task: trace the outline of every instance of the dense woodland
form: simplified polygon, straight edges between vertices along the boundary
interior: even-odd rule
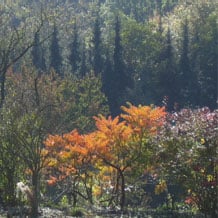
[[[117,209],[123,212],[136,208],[144,209],[161,206],[167,209],[176,210],[181,207],[213,217],[217,215],[217,187],[218,101],[218,2],[213,0],[56,0],[3,0],[0,4],[0,180],[0,204],[5,210],[13,206],[30,204],[32,217],[37,217],[39,206],[47,205],[70,209],[73,214],[79,207],[85,213],[94,208]],[[21,181],[30,186],[27,199],[16,195],[16,184]],[[152,190],[147,190],[149,184]]]

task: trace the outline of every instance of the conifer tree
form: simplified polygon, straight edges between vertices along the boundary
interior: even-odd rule
[[[159,75],[157,79],[157,84],[158,90],[156,87],[156,91],[158,96],[158,103],[165,98],[167,98],[167,105],[169,110],[170,110],[174,109],[174,105],[176,102],[178,97],[177,94],[178,91],[177,88],[178,79],[176,73],[175,61],[174,58],[173,49],[171,37],[171,32],[169,26],[168,27],[167,33],[166,35],[166,39],[163,41],[164,45],[163,50],[160,57],[160,68],[158,69],[158,73]]]
[[[214,15],[207,18],[207,22],[202,25],[199,29],[200,29],[199,50],[199,59],[200,71],[197,72],[198,76],[199,92],[196,94],[200,95],[199,103],[201,107],[206,105],[212,109],[216,109],[218,106],[218,24],[217,26],[218,16]]]
[[[34,46],[33,44],[31,55],[32,53],[32,62],[35,67],[40,71],[45,71],[46,69],[45,59],[44,56],[43,49],[40,42],[40,37],[39,32],[36,32],[34,38]]]
[[[53,68],[59,75],[63,74],[61,72],[62,62],[62,58],[59,44],[58,35],[58,30],[55,24],[54,26],[54,30],[52,36],[50,48],[50,68]]]
[[[123,55],[123,49],[122,45],[120,32],[121,30],[121,26],[120,22],[119,17],[116,17],[115,30],[115,37],[114,56],[114,71],[117,79],[118,87],[117,86],[118,91],[123,92],[127,87],[131,86],[131,80],[127,73],[127,70],[124,62]]]
[[[190,90],[194,88],[192,87],[193,81],[190,63],[189,54],[189,36],[188,21],[186,18],[182,28],[183,30],[183,37],[182,41],[181,54],[179,62],[179,85],[180,101],[182,105],[189,104],[191,97],[191,95]]]
[[[105,94],[107,97],[108,103],[111,111],[113,107],[114,109],[114,96],[116,96],[116,90],[115,90],[112,88],[114,84],[113,84],[116,79],[114,76],[113,69],[113,67],[110,55],[109,56],[109,52],[106,52],[106,59],[104,64],[104,68],[102,76],[102,90]]]
[[[127,74],[127,72],[125,64],[123,58],[123,48],[121,42],[120,29],[121,29],[119,17],[117,15],[115,22],[115,35],[113,59],[113,69],[110,74],[108,78],[109,81],[108,81],[111,86],[109,89],[111,90],[107,97],[108,97],[109,101],[110,110],[112,115],[115,116],[120,113],[120,106],[125,103],[123,102],[122,101],[122,97],[126,88],[131,85],[131,81]]]
[[[93,34],[93,42],[94,46],[93,53],[93,69],[95,74],[97,75],[101,73],[102,73],[102,61],[101,52],[102,54],[101,47],[101,36],[100,23],[100,19],[98,14],[97,17],[95,21],[94,29]]]
[[[81,73],[79,73],[81,77],[84,77],[85,76],[87,72],[86,57],[86,53],[85,48],[83,48],[81,60],[81,66],[79,72]]]
[[[74,73],[78,73],[79,69],[80,62],[81,60],[80,54],[79,47],[78,32],[76,22],[74,25],[74,31],[73,40],[71,44],[70,45],[70,51],[69,60],[71,67],[72,72]]]

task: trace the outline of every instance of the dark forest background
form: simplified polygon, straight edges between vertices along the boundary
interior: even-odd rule
[[[79,1],[73,0],[51,1],[24,0],[20,1],[4,1],[4,10],[13,15],[11,22],[11,26],[27,25],[30,32],[34,34],[34,45],[20,61],[13,67],[17,70],[24,65],[32,65],[40,72],[48,72],[52,67],[62,78],[66,74],[72,74],[80,78],[91,72],[96,76],[101,78],[103,92],[107,98],[111,114],[116,115],[120,113],[120,106],[129,101],[135,104],[153,104],[157,105],[166,104],[169,110],[174,110],[185,107],[198,107],[207,106],[212,109],[217,108],[218,42],[218,5],[217,1],[209,0],[190,1],[186,0],[119,0],[115,1],[109,0],[87,0]],[[31,31],[35,24],[36,17],[40,15],[40,11],[44,13],[46,17],[42,30],[37,32]]]

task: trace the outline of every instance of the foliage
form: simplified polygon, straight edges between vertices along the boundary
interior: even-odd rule
[[[78,37],[78,31],[76,23],[74,25],[74,30],[72,42],[70,45],[71,51],[70,49],[70,54],[68,58],[71,66],[72,73],[76,74],[77,73],[78,73],[80,65],[79,67],[79,65],[81,57],[79,56],[81,56],[79,48],[79,43],[80,45]]]
[[[40,36],[38,32],[36,32],[34,38],[34,45],[32,49],[32,62],[35,67],[39,70],[41,71],[45,71],[46,69],[45,59],[43,50],[40,40]]]
[[[66,75],[58,88],[59,92],[59,103],[65,102],[65,106],[59,107],[60,110],[64,110],[60,113],[62,114],[60,122],[58,126],[60,126],[62,132],[68,132],[75,128],[82,132],[88,132],[92,131],[94,127],[94,123],[92,117],[98,114],[108,114],[108,110],[107,101],[105,96],[101,90],[101,81],[99,77],[97,77],[91,73],[87,73],[87,75],[82,78],[78,78],[71,75]]]
[[[1,184],[5,188],[4,197],[7,197],[10,204],[14,204],[13,200],[16,182],[20,181],[21,179],[30,180],[32,191],[33,189],[35,203],[31,206],[37,207],[40,187],[41,173],[42,169],[48,164],[47,160],[47,155],[43,148],[43,142],[48,133],[59,133],[67,129],[66,118],[70,116],[77,122],[71,124],[71,128],[76,123],[81,124],[80,129],[84,131],[93,128],[90,120],[95,112],[102,112],[106,111],[106,106],[101,108],[101,104],[104,104],[104,99],[101,94],[99,80],[91,76],[86,79],[74,80],[62,79],[52,72],[49,74],[39,74],[36,70],[23,68],[22,73],[18,73],[8,72],[7,79],[7,94],[4,106],[1,111],[2,121],[1,135],[2,137],[0,150],[2,151],[0,160],[1,174],[1,178],[4,178]],[[81,107],[87,109],[87,114],[83,113]],[[83,87],[88,87],[90,83],[90,90]],[[74,113],[71,112],[73,107]],[[68,88],[65,84],[69,84]]]
[[[61,48],[61,52],[54,63],[60,65],[64,72],[70,72],[73,63],[80,77],[94,69],[101,72],[101,77],[107,80],[103,81],[104,91],[109,101],[111,113],[115,115],[120,114],[119,107],[127,101],[131,101],[135,104],[146,103],[159,105],[166,95],[169,100],[169,110],[173,109],[175,103],[181,107],[188,106],[208,106],[213,109],[217,107],[217,62],[217,53],[216,49],[217,37],[217,4],[212,0],[199,0],[198,2],[170,0],[155,1],[151,2],[139,0],[135,1],[96,1],[48,1],[44,2],[32,1],[22,1],[12,2],[8,1],[2,6],[5,11],[12,15],[10,20],[6,12],[1,16],[5,21],[2,30],[2,36],[7,33],[7,37],[1,37],[3,51],[10,38],[17,42],[16,34],[11,38],[7,28],[11,29],[10,22],[16,24],[17,30],[21,30],[16,54],[25,43],[33,41],[36,27],[41,24],[35,17],[44,18],[40,33],[43,42],[44,54],[47,66],[51,66],[49,57],[54,55],[57,49],[50,53],[50,40],[43,40],[49,38],[55,24],[58,31],[58,46],[53,46]],[[167,52],[166,43],[170,44],[172,54],[168,53],[169,57],[162,58],[163,53]],[[108,58],[112,61],[110,71],[104,66]],[[28,65],[32,58],[28,54],[22,58]],[[115,44],[116,29],[120,30],[118,40]],[[119,28],[115,27],[118,23],[114,21],[118,15],[120,21]],[[40,8],[47,12],[40,14]],[[118,54],[117,58],[112,58],[114,53]],[[75,44],[69,47],[69,42]],[[171,43],[169,40],[169,26]],[[114,86],[120,87],[122,92]],[[188,83],[184,77],[188,77]],[[72,60],[68,61],[70,55]],[[117,42],[122,46],[117,46]],[[122,58],[118,52],[122,53]],[[23,25],[28,23],[32,25]],[[76,38],[80,39],[78,43]]]
[[[110,197],[109,202],[115,200],[115,203],[120,205],[121,210],[123,210],[125,205],[125,198],[126,176],[134,175],[135,174],[134,170],[138,167],[137,163],[141,164],[140,167],[142,169],[148,167],[154,154],[152,154],[152,148],[148,147],[149,143],[145,142],[149,139],[150,135],[156,135],[158,129],[163,123],[165,115],[164,108],[155,108],[147,106],[142,107],[142,106],[137,107],[130,104],[129,107],[122,107],[126,114],[122,114],[123,121],[121,121],[119,117],[112,118],[110,117],[106,118],[101,115],[95,118],[97,130],[89,134],[83,135],[79,135],[76,130],[61,136],[58,135],[54,136],[51,135],[45,142],[46,152],[50,157],[48,164],[48,170],[53,175],[48,182],[51,185],[59,181],[68,179],[75,180],[91,174],[97,174],[97,180],[99,184],[95,186],[93,192],[98,198],[103,196],[101,191],[105,190],[114,194]]]
[[[195,109],[197,110],[185,109],[169,115],[165,128],[160,137],[161,138],[160,143],[161,148],[159,154],[161,158],[161,165],[165,170],[171,181],[179,182],[185,189],[187,198],[186,202],[197,206],[199,210],[206,214],[210,214],[212,217],[216,215],[217,195],[217,143],[218,137],[217,133],[218,119],[218,115],[217,110],[211,111],[207,108]]]
[[[195,108],[207,106],[211,109],[217,108],[217,32],[218,4],[213,0],[200,0],[196,1],[176,0],[149,1],[145,0],[125,0],[43,1],[34,1],[26,0],[6,1],[0,4],[0,117],[0,188],[3,192],[4,201],[9,205],[15,205],[15,184],[22,180],[31,180],[33,190],[36,194],[36,206],[42,170],[49,184],[53,184],[52,191],[59,190],[67,197],[68,202],[74,206],[79,202],[99,203],[106,206],[119,205],[123,210],[131,197],[138,196],[133,200],[140,201],[145,197],[145,185],[148,175],[155,179],[151,181],[156,183],[156,193],[169,192],[170,183],[177,183],[185,193],[186,202],[196,207],[205,214],[210,212],[212,216],[216,216],[215,211],[217,188],[217,111],[211,111],[207,108],[194,109],[185,109],[178,112],[167,114],[167,122],[165,123],[165,109],[152,106],[122,106],[123,115],[119,108],[125,101],[132,101],[135,105],[145,103],[159,105],[164,104],[169,111],[188,106]],[[46,66],[52,66],[60,76],[53,72],[45,73]],[[38,69],[22,68],[22,62],[27,66],[33,65]],[[105,117],[109,112],[113,117]],[[110,112],[106,104],[108,99]],[[49,138],[43,143],[48,134]]]
[[[59,73],[61,73],[62,59],[61,52],[59,44],[58,33],[58,29],[56,25],[54,25],[54,28],[51,41],[50,50],[50,69],[54,69],[59,75],[64,76]]]

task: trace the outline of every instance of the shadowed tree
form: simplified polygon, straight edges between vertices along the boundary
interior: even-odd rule
[[[50,48],[50,68],[53,68],[59,75],[63,74],[61,72],[62,63],[62,59],[59,43],[58,34],[58,30],[55,24],[54,26],[54,30],[52,36]]]
[[[34,46],[33,44],[31,55],[32,53],[32,60],[33,64],[36,68],[37,69],[40,71],[44,71],[46,70],[46,66],[45,61],[44,52],[40,41],[40,37],[39,32],[36,32],[34,38]]]
[[[120,33],[121,27],[120,20],[118,16],[116,16],[115,25],[115,36],[114,43],[113,64],[113,69],[110,73],[110,76],[108,76],[108,81],[111,86],[112,87],[108,87],[109,93],[107,94],[108,100],[109,98],[109,104],[111,113],[114,117],[120,113],[120,107],[123,103],[122,101],[122,97],[126,88],[131,85],[131,81],[127,74],[127,70],[123,59],[123,48],[121,42],[121,37]]]
[[[183,106],[191,103],[193,98],[193,93],[192,93],[195,89],[196,88],[194,85],[195,78],[193,73],[191,69],[190,63],[189,52],[189,34],[188,21],[186,18],[185,21],[182,27],[183,29],[183,38],[181,52],[181,56],[179,62],[179,83],[178,85],[180,90],[179,91],[180,96],[179,97],[179,101]]]
[[[73,40],[71,44],[70,45],[70,51],[69,60],[71,67],[72,73],[76,74],[77,72],[78,74],[80,62],[81,60],[79,48],[79,43],[78,34],[77,25],[75,22],[74,27]]]
[[[156,94],[158,99],[157,100],[158,104],[160,104],[163,99],[163,98],[167,98],[167,106],[169,110],[173,110],[174,109],[174,105],[177,100],[177,94],[178,92],[177,87],[178,79],[176,74],[176,70],[172,44],[170,28],[168,27],[166,38],[163,42],[164,45],[159,59],[160,61],[157,76],[158,78],[156,79],[157,83],[158,89],[155,89]]]
[[[100,18],[98,14],[95,21],[95,23],[93,33],[93,42],[94,46],[93,53],[93,69],[95,74],[97,75],[101,73],[102,73],[102,67],[103,61],[101,56],[102,52],[101,47],[101,37],[100,22]]]
[[[85,48],[83,48],[81,60],[81,66],[79,71],[81,72],[79,73],[81,77],[84,77],[85,76],[87,72],[86,57],[86,53]]]

